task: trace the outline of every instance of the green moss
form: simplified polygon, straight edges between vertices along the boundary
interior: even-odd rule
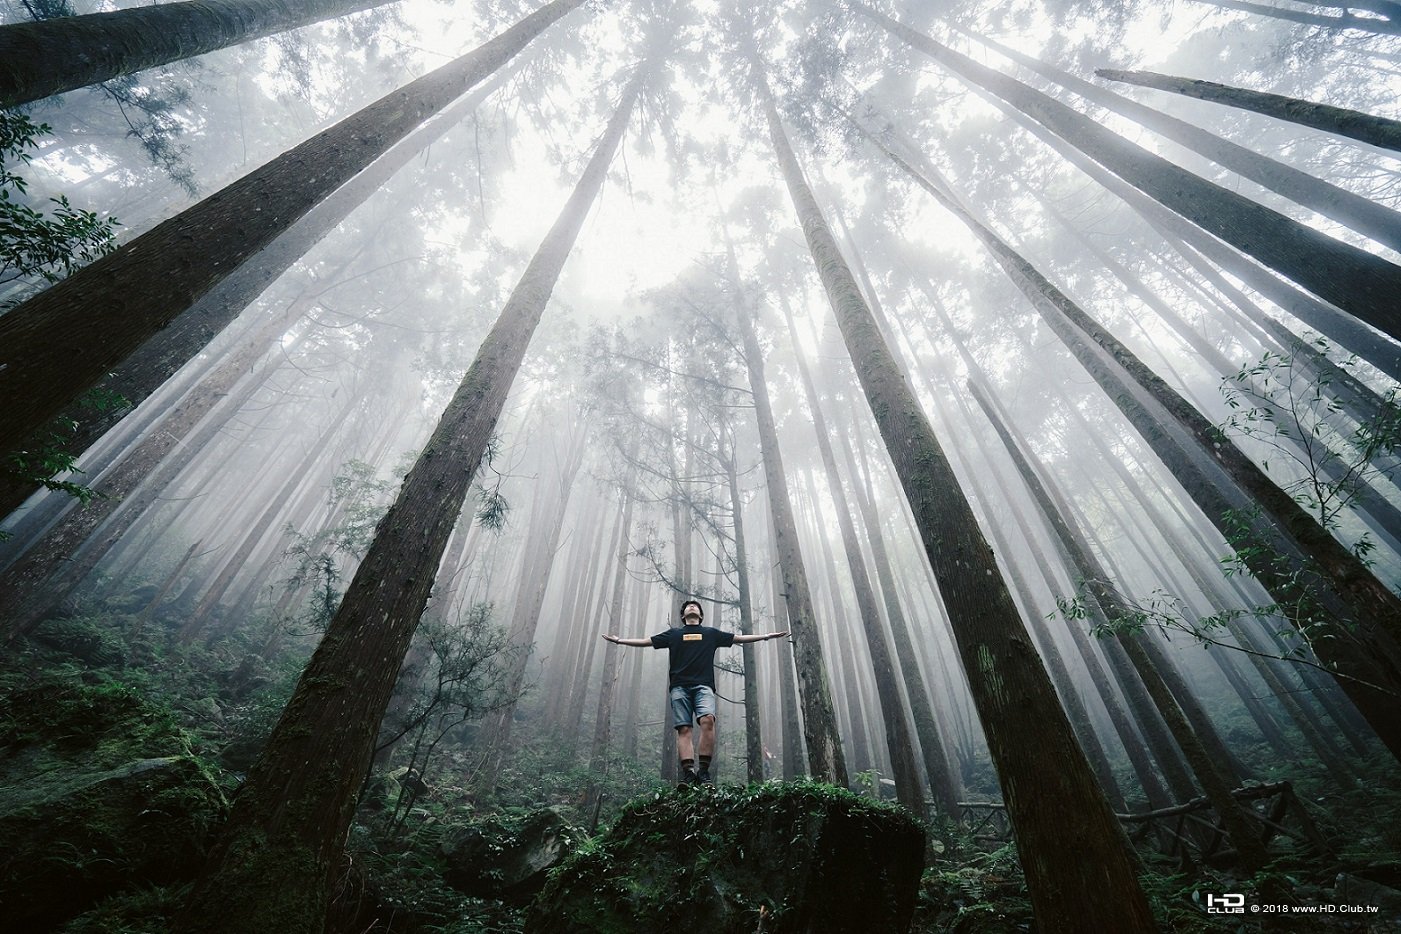
[[[7,843],[0,864],[0,899],[9,922],[35,929],[55,925],[132,886],[168,885],[183,881],[200,862],[209,831],[228,807],[213,770],[194,752],[191,737],[178,726],[170,710],[149,700],[129,685],[108,681],[85,685],[48,678],[0,689],[0,837]]]
[[[842,919],[860,904],[897,916],[912,909],[924,844],[924,833],[902,808],[877,803],[836,787],[811,781],[658,794],[629,803],[608,833],[578,850],[553,874],[528,917],[527,931],[629,931],[675,927],[723,932],[805,930],[819,916],[826,918],[831,930],[880,928],[885,918]],[[837,893],[855,882],[859,892],[839,900]]]

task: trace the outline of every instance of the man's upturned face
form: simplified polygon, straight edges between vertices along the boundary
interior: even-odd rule
[[[684,607],[682,620],[684,625],[700,625],[702,620],[701,614],[699,609],[695,604],[691,604]]]

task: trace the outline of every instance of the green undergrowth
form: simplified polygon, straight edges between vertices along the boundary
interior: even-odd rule
[[[836,929],[850,929],[836,918],[857,901],[898,912],[898,903],[908,903],[918,877],[926,836],[907,811],[824,783],[802,781],[744,786],[704,787],[657,793],[629,801],[610,829],[580,846],[551,876],[530,914],[527,931],[633,932],[644,918],[656,929],[705,929],[724,932],[806,930],[817,905],[828,905]]]

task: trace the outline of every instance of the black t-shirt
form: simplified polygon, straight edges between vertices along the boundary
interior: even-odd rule
[[[705,685],[715,689],[713,662],[716,649],[732,646],[735,637],[733,633],[700,625],[673,628],[651,637],[652,646],[657,649],[669,649],[669,687]]]

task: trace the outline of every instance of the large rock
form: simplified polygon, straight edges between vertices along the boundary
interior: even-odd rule
[[[184,880],[201,859],[208,830],[225,812],[222,792],[166,711],[143,700],[135,691],[117,686],[47,685],[0,697],[5,714],[0,726],[0,913],[8,930],[44,930],[80,913],[104,897],[133,886],[157,886]]]
[[[551,877],[527,916],[527,934],[566,934],[690,930],[721,934],[830,934],[907,931],[913,913],[923,866],[925,836],[921,827],[902,810],[877,804],[832,786],[804,782],[719,791],[706,789],[668,793],[628,808],[606,835],[572,855]]]
[[[497,899],[523,905],[539,892],[545,883],[547,873],[563,860],[577,833],[555,810],[545,809],[515,821],[485,821],[448,833],[442,844],[445,882],[455,890],[475,897]]]

